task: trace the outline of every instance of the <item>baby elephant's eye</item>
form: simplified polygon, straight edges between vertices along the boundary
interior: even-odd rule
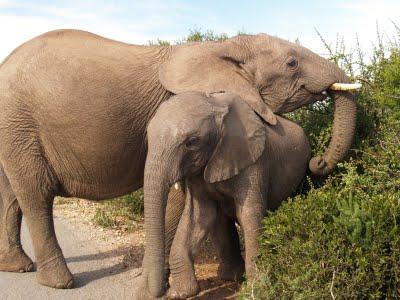
[[[185,146],[188,148],[192,148],[198,146],[200,142],[200,138],[198,137],[193,136],[193,137],[188,138],[185,143]]]
[[[298,66],[298,60],[292,57],[293,58],[290,58],[287,62],[287,66],[291,68],[292,69],[296,69]]]

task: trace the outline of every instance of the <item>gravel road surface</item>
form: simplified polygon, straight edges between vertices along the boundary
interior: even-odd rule
[[[130,299],[135,285],[134,282],[140,273],[141,260],[137,261],[137,266],[131,266],[128,268],[124,260],[127,253],[134,251],[134,249],[114,248],[104,251],[104,240],[101,244],[96,240],[90,237],[88,233],[84,230],[80,230],[72,225],[67,219],[55,218],[55,225],[58,239],[69,267],[74,276],[76,288],[69,290],[57,290],[39,285],[36,281],[35,272],[23,274],[0,272],[0,299],[27,299],[31,300],[42,299],[117,299]],[[23,247],[29,256],[34,259],[33,251],[31,241],[26,226],[23,225],[22,233]],[[137,251],[141,254],[143,250],[141,245]]]

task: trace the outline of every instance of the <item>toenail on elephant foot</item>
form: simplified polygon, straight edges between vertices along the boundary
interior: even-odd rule
[[[135,284],[135,290],[133,296],[133,300],[163,300],[167,298],[164,296],[158,297],[154,297],[150,295],[149,290],[147,283],[147,279],[148,280],[146,272],[143,272],[142,274]]]
[[[173,288],[170,288],[167,293],[167,298],[170,299],[184,299],[197,295],[199,292],[199,288],[191,290],[184,291],[182,290],[179,291]]]
[[[30,263],[26,265],[21,267],[18,272],[20,273],[31,272],[33,271],[34,267],[33,263]]]
[[[74,282],[72,278],[66,285],[58,283],[56,286],[57,289],[70,289],[74,287]]]
[[[171,286],[167,292],[167,298],[170,299],[185,299],[194,296],[198,294],[200,290],[199,286],[196,280],[192,281],[189,284],[187,278],[183,280],[176,280],[175,278],[171,284]]]
[[[21,273],[33,271],[33,263],[31,259],[25,254],[21,247],[17,247],[15,248],[9,249],[5,251],[0,249],[0,271],[9,272],[17,272]]]
[[[37,281],[42,285],[58,289],[69,289],[73,288],[74,284],[73,277],[67,266],[63,257],[57,257],[47,260],[46,262],[38,264],[37,275]]]

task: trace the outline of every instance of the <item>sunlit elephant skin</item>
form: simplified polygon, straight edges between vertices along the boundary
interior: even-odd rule
[[[276,117],[271,111],[278,114],[291,111],[302,106],[323,99],[328,93],[335,104],[334,122],[331,142],[323,155],[312,158],[309,164],[310,171],[318,175],[327,175],[333,170],[338,162],[343,160],[352,143],[355,128],[356,106],[353,90],[359,85],[348,85],[349,79],[337,66],[302,47],[264,34],[254,36],[239,36],[220,43],[205,43],[184,45],[173,50],[169,61],[161,67],[160,77],[165,87],[175,93],[184,92],[188,90],[213,92],[226,91],[239,95],[267,123],[273,126],[276,122]],[[162,240],[156,238],[163,230],[162,219],[151,217],[146,221],[146,229],[148,241],[145,257],[149,267],[144,274],[144,282],[148,284],[152,295],[162,296],[165,286],[162,271],[158,269],[159,262],[153,257],[160,257],[163,250]],[[148,208],[144,213],[162,215],[164,204],[160,203],[144,203]],[[257,105],[261,102],[267,103],[269,110],[263,110]],[[216,75],[223,80],[214,80]],[[201,75],[195,72],[202,69]],[[191,57],[195,52],[197,59]],[[333,82],[345,83],[338,84]]]
[[[160,189],[168,190],[171,183],[182,181],[186,196],[185,210],[180,221],[170,254],[171,284],[168,296],[172,298],[184,298],[195,295],[198,291],[198,286],[194,275],[193,256],[203,238],[211,231],[213,239],[218,246],[220,257],[224,257],[224,263],[236,264],[241,269],[240,247],[233,220],[237,220],[243,229],[245,241],[245,263],[247,276],[251,277],[254,273],[253,259],[256,255],[258,246],[257,239],[262,226],[261,222],[267,209],[276,209],[280,203],[294,192],[304,177],[311,154],[308,141],[301,127],[292,121],[279,117],[275,126],[266,125],[240,97],[230,93],[207,95],[199,93],[183,93],[162,104],[149,124],[148,131],[149,150],[146,164],[144,190],[146,203],[167,201],[156,197],[165,197]],[[224,264],[218,273],[226,275]],[[232,278],[240,274],[235,273]]]
[[[109,40],[87,32],[72,30],[59,30],[44,34],[22,45],[10,54],[0,67],[0,163],[9,186],[3,193],[12,193],[1,214],[0,230],[0,270],[30,270],[30,263],[19,244],[11,244],[10,239],[18,242],[21,211],[25,217],[33,239],[40,283],[57,288],[73,287],[72,277],[66,265],[53,229],[52,212],[52,198],[57,195],[80,197],[96,200],[115,197],[128,193],[142,186],[146,151],[145,131],[149,121],[160,104],[174,94],[192,90],[207,93],[223,91],[236,93],[270,125],[276,124],[276,113],[283,113],[325,98],[324,92],[334,83],[349,82],[343,72],[330,62],[302,47],[264,34],[239,36],[220,42],[209,42],[170,46],[136,46]],[[336,109],[332,141],[325,154],[310,161],[310,167],[316,174],[328,174],[345,154],[350,146],[354,129],[355,105],[350,92],[332,91]],[[166,250],[164,237],[159,240],[165,226],[164,204],[159,209],[146,205],[146,250],[145,261],[146,291],[153,296],[161,296],[165,291],[165,271],[152,260]],[[167,228],[167,232],[174,233],[174,228]]]

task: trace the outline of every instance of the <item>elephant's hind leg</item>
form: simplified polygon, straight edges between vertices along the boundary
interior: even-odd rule
[[[33,270],[33,262],[25,253],[21,245],[20,234],[22,217],[22,213],[15,195],[3,170],[0,164],[0,271],[13,272],[27,272]]]
[[[36,276],[39,283],[46,286],[57,288],[73,288],[73,277],[67,266],[63,255],[55,234],[53,219],[53,200],[58,191],[59,185],[57,178],[53,173],[41,151],[40,146],[35,140],[31,141],[28,145],[15,144],[13,140],[8,138],[12,135],[3,135],[1,137],[5,143],[6,147],[0,148],[2,162],[5,172],[14,192],[26,221],[32,239],[37,265],[37,269]]]
[[[245,270],[244,261],[241,254],[240,241],[238,233],[235,225],[235,221],[226,216],[221,209],[218,209],[217,222],[216,226],[213,227],[210,233],[210,236],[218,255],[220,262],[218,270],[218,275],[222,280],[237,281],[241,280]]]
[[[21,181],[22,185],[16,190],[16,194],[20,203],[21,208],[26,220],[32,240],[37,263],[37,279],[40,284],[55,288],[64,289],[73,287],[73,278],[71,273],[67,266],[63,255],[55,234],[53,219],[53,205],[54,195],[51,189],[47,189],[31,178],[29,182]]]

